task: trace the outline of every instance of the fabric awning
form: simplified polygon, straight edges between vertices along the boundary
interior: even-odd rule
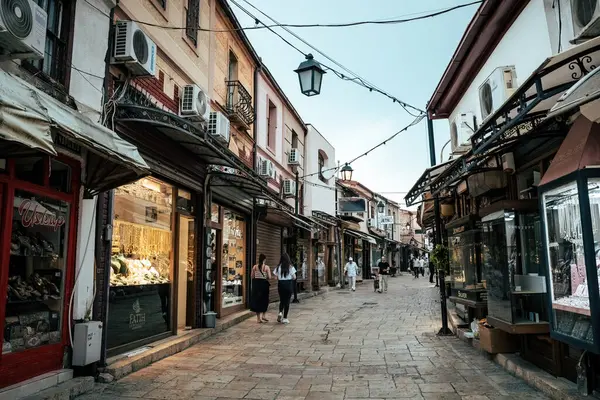
[[[149,167],[140,155],[136,147],[121,138],[114,132],[99,124],[92,121],[84,115],[50,96],[21,79],[0,69],[0,115],[2,120],[0,138],[54,155],[57,154],[52,136],[52,129],[55,128],[66,137],[89,151],[86,166],[86,171],[84,184],[89,191],[98,192],[110,189],[132,181],[149,174]]]
[[[541,179],[539,186],[543,186],[560,178],[581,169],[592,166],[600,166],[600,124],[591,121],[582,115],[576,119],[546,172]]]

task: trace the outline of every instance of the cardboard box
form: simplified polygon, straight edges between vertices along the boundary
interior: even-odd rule
[[[507,333],[497,328],[488,328],[480,324],[479,326],[480,342],[480,348],[491,354],[504,353],[514,353],[519,351],[519,344],[518,337]]]

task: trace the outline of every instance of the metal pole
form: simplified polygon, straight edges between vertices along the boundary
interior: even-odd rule
[[[445,271],[439,270],[438,272],[440,291],[442,326],[437,335],[451,335],[452,331],[448,327],[448,320],[445,287]],[[435,240],[436,245],[442,245],[441,226],[440,211],[439,198],[436,196],[434,200]],[[427,120],[429,149],[431,166],[436,166],[434,131],[433,128],[433,123],[428,114]]]
[[[295,214],[298,215],[299,213],[299,174],[297,170],[296,169],[295,176]]]

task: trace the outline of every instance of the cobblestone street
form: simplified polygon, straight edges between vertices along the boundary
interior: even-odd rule
[[[276,399],[280,400],[377,399],[411,398],[416,399],[545,399],[522,381],[512,376],[455,337],[437,338],[434,333],[440,328],[438,289],[431,287],[426,278],[415,279],[406,275],[390,279],[390,292],[381,294],[374,293],[370,281],[358,286],[356,292],[336,291],[291,306],[289,326],[277,324],[274,310],[270,312],[269,324],[257,324],[254,317],[176,355],[158,362],[115,383],[98,386],[94,393],[79,398],[87,400],[138,398],[157,399]]]

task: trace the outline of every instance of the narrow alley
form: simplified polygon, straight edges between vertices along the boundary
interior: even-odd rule
[[[455,337],[437,338],[434,333],[440,326],[438,291],[424,278],[416,280],[407,275],[390,279],[389,293],[374,294],[371,281],[358,286],[356,293],[340,290],[292,305],[289,325],[276,324],[276,313],[271,311],[269,324],[257,324],[254,318],[248,320],[176,355],[158,362],[117,382],[103,385],[97,383],[95,392],[82,396],[80,400],[113,400],[134,398],[157,399],[276,399],[280,400],[377,399],[411,398],[416,399],[542,399],[546,398]]]

